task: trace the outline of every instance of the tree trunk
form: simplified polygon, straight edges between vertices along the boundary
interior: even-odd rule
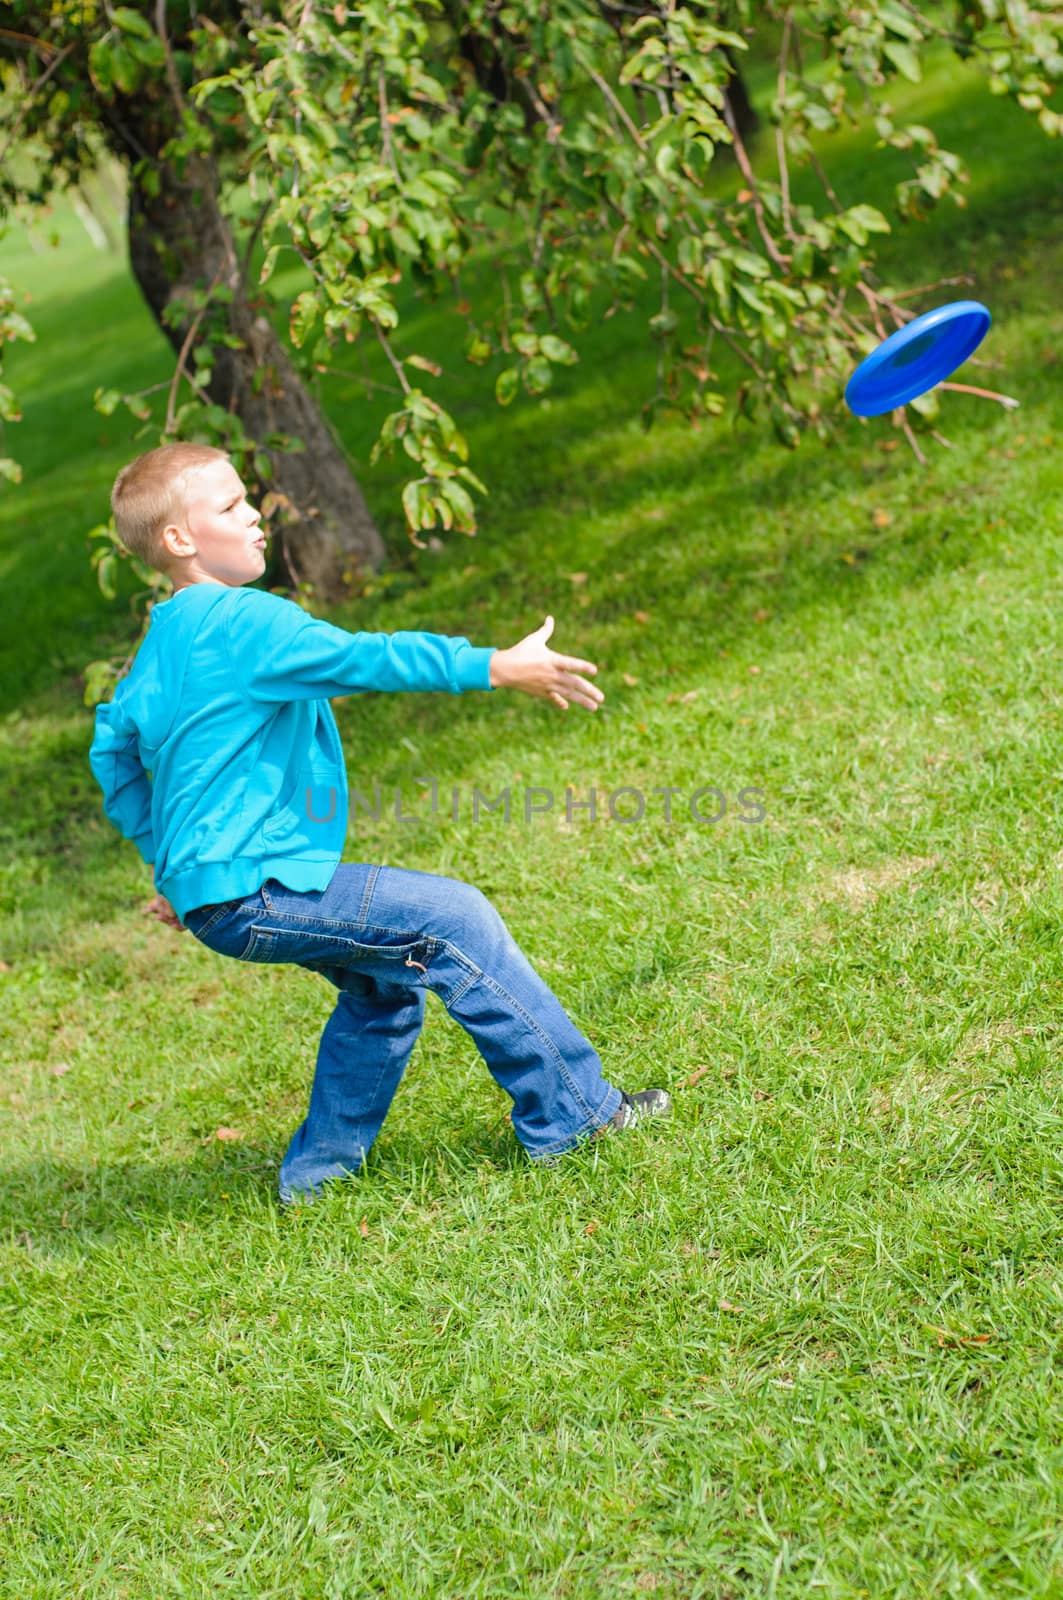
[[[225,307],[225,331],[244,342],[235,349],[196,330],[184,355],[185,370],[192,371],[191,354],[200,343],[210,349],[213,367],[207,390],[211,402],[239,416],[246,434],[258,443],[273,431],[299,437],[306,447],[298,453],[259,447],[274,466],[269,488],[287,498],[291,521],[274,530],[267,582],[309,582],[328,603],[344,597],[352,580],[383,565],[388,554],[341,447],[318,404],[294,368],[267,317],[257,315],[248,295],[232,232],[219,204],[220,185],[214,157],[197,152],[186,158],[181,177],[172,163],[158,163],[159,194],[151,195],[135,176],[132,159],[160,149],[172,132],[171,119],[159,105],[136,110],[129,101],[100,109],[114,148],[130,165],[128,225],[131,268],[147,303],[178,357],[197,315],[186,300],[170,326],[163,315],[174,300],[223,285],[233,294]]]
[[[728,82],[725,95],[740,136],[744,140],[757,131],[760,124],[759,116],[754,106],[732,50],[725,48],[724,53],[733,70],[732,76]]]

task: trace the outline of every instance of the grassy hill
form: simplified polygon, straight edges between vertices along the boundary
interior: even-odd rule
[[[952,395],[924,470],[883,422],[845,422],[832,448],[807,439],[793,456],[745,425],[639,427],[654,360],[638,313],[596,326],[550,396],[500,411],[440,305],[410,303],[416,348],[442,362],[448,399],[490,489],[477,538],[410,553],[397,507],[401,465],[365,466],[387,398],[350,376],[324,379],[321,394],[397,556],[394,568],[333,619],[355,629],[428,628],[505,646],[555,614],[553,646],[597,660],[607,702],[594,717],[511,696],[353,698],[338,705],[352,788],[379,784],[422,823],[352,821],[346,856],[461,877],[483,888],[624,1088],[664,1083],[677,1102],[673,1125],[582,1153],[551,1173],[528,1167],[473,1043],[436,1001],[367,1171],[301,1215],[279,1217],[272,1202],[279,1159],[303,1113],[331,989],[292,967],[243,967],[142,916],[151,874],[102,818],[78,670],[129,636],[128,591],[112,606],[95,589],[85,546],[120,465],[155,441],[90,409],[97,383],[128,391],[166,382],[173,364],[119,256],[100,252],[60,201],[34,233],[3,239],[3,271],[27,295],[39,342],[4,352],[26,418],[6,438],[26,477],[0,494],[0,1306],[2,1593],[28,1595],[591,1596],[1057,1597],[1063,1590],[1060,1352],[1060,891],[1058,607],[1063,599],[1059,371],[1063,150],[958,68],[902,93],[971,164],[970,204],[890,235],[882,268],[898,284],[970,273],[995,322],[972,378],[1021,397],[1019,412]],[[552,789],[555,811],[529,821],[428,815],[416,781],[431,774],[446,791]],[[835,176],[842,199],[887,202],[902,161],[849,137]],[[645,817],[628,825],[609,816],[607,795],[625,785],[645,796]],[[728,801],[718,823],[696,822],[686,800],[711,785]],[[736,796],[762,790],[765,820],[742,822]],[[599,816],[563,810],[597,786]],[[682,791],[670,824],[655,789]]]

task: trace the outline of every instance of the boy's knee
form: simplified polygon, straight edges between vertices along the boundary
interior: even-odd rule
[[[493,931],[504,925],[501,915],[487,895],[475,885],[461,880],[451,880],[451,892],[448,896],[448,911],[455,924],[465,935]]]

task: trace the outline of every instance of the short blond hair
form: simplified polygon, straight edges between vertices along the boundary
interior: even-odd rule
[[[177,441],[153,449],[137,457],[119,472],[111,492],[111,505],[119,541],[128,552],[155,570],[167,572],[172,558],[162,544],[162,531],[172,523],[182,522],[186,519],[190,477],[197,470],[229,457],[226,451],[205,444],[188,441]]]

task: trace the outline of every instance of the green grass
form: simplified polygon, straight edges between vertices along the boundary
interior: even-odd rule
[[[171,363],[118,259],[99,254],[58,204],[63,251],[35,257],[17,234],[4,239],[5,270],[32,294],[39,344],[4,352],[26,418],[7,439],[27,475],[0,503],[2,750],[0,1200],[0,1593],[5,1596],[506,1597],[1055,1597],[1063,1593],[1059,1055],[1061,888],[1058,632],[1063,541],[1058,365],[1062,155],[1016,110],[941,74],[909,99],[972,159],[971,204],[893,238],[883,271],[909,283],[969,269],[995,317],[984,378],[1023,400],[1016,415],[954,395],[925,472],[881,423],[844,425],[838,445],[784,454],[760,430],[637,426],[653,367],[635,319],[603,323],[548,400],[499,411],[438,307],[411,305],[421,349],[443,361],[453,408],[492,487],[479,536],[411,556],[335,618],[353,628],[431,628],[506,645],[554,612],[556,647],[598,660],[606,705],[593,717],[510,696],[357,698],[337,703],[353,786],[399,784],[412,811],[419,773],[459,787],[642,788],[644,823],[471,820],[352,825],[346,854],[461,877],[485,889],[623,1086],[665,1083],[677,1101],[674,1124],[581,1154],[550,1173],[526,1165],[474,1044],[436,1002],[365,1174],[293,1217],[275,1211],[276,1167],[304,1108],[331,990],[293,968],[243,968],[141,916],[151,875],[101,816],[77,669],[127,636],[129,620],[95,594],[84,547],[119,465],[143,447],[127,419],[93,415],[92,388],[161,382]],[[664,823],[654,785],[764,789],[766,822]],[[321,391],[360,468],[381,414],[351,378]],[[363,477],[373,510],[400,552],[396,462]],[[839,184],[863,199],[866,148],[853,138]]]

